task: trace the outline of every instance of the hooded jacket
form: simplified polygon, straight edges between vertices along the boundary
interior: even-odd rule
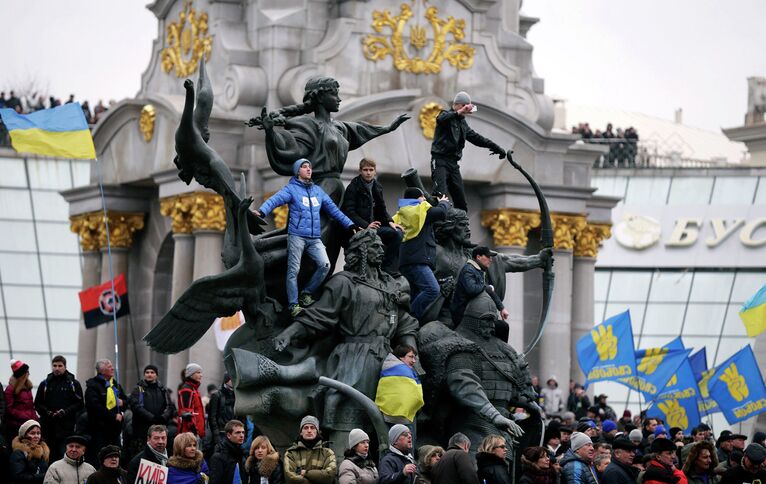
[[[38,416],[34,406],[34,402],[31,389],[24,388],[16,395],[14,388],[16,381],[15,377],[11,377],[9,383],[4,392],[5,403],[6,409],[4,423],[7,431],[16,433],[23,423],[30,419],[37,420]]]
[[[208,480],[202,478],[203,473],[206,477],[209,472],[208,466],[203,458],[203,452],[197,451],[195,458],[191,459],[175,455],[169,458],[168,463],[168,475],[167,484],[199,484]]]
[[[12,484],[21,483],[25,484],[34,483],[42,483],[48,469],[49,449],[45,442],[41,441],[36,445],[32,444],[28,439],[20,439],[16,436],[12,443],[13,451],[9,458],[10,481]]]
[[[82,459],[76,461],[65,455],[63,458],[51,464],[45,475],[43,484],[80,484],[92,474],[96,472],[94,467]]]
[[[278,452],[265,455],[263,459],[259,461],[253,456],[248,457],[245,466],[251,484],[260,484],[260,479],[263,477],[267,478],[269,484],[282,484],[285,482],[282,464]]]
[[[594,468],[570,449],[564,455],[561,461],[561,484],[598,484]]]
[[[157,381],[150,383],[145,380],[140,380],[132,392],[129,399],[130,407],[133,413],[133,434],[136,438],[145,439],[148,429],[151,425],[158,424],[167,426],[174,415],[175,409],[167,388]]]
[[[44,435],[59,438],[65,438],[73,433],[75,423],[77,415],[84,407],[84,397],[81,385],[69,371],[59,376],[50,373],[39,385],[35,397],[34,404],[39,416]],[[57,417],[48,416],[49,414],[63,409],[63,416]]]
[[[355,224],[344,214],[340,210],[322,188],[313,183],[303,183],[297,176],[290,179],[289,183],[262,204],[259,210],[265,216],[279,206],[287,204],[289,208],[288,234],[305,238],[316,239],[321,237],[321,219],[320,214],[322,210],[342,224],[346,229],[351,227]]]

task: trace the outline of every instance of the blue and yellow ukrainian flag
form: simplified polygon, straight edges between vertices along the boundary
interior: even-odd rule
[[[766,284],[760,290],[747,301],[746,301],[738,313],[745,326],[748,337],[754,337],[766,330]]]
[[[390,417],[404,418],[410,423],[414,421],[416,414],[424,405],[424,399],[421,383],[415,371],[392,354],[389,353],[383,363],[377,389],[375,403],[383,414]]]
[[[79,103],[71,103],[30,113],[25,115],[16,113],[13,109],[0,109],[0,116],[10,134],[12,147],[18,152],[31,153],[54,157],[82,159],[96,159],[95,149],[89,128],[81,107]]]

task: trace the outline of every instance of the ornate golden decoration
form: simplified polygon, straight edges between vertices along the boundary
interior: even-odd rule
[[[438,102],[429,102],[421,107],[418,118],[423,135],[428,139],[433,139],[435,130],[437,115],[444,109]]]
[[[198,16],[196,11],[192,6],[192,0],[187,0],[184,8],[179,14],[179,19],[177,23],[170,22],[166,28],[166,41],[167,47],[161,51],[162,68],[167,73],[174,69],[177,77],[181,78],[189,76],[196,71],[201,59],[209,60],[212,50],[212,37],[208,35],[208,14],[202,11]]]
[[[502,209],[483,211],[481,215],[481,225],[492,229],[494,244],[496,247],[505,246],[526,247],[528,239],[528,234],[530,230],[540,225],[540,215],[538,213],[507,208]]]
[[[107,247],[107,238],[103,212],[96,211],[70,217],[70,230],[78,234],[83,251],[96,251]],[[109,241],[112,248],[130,248],[133,241],[133,235],[144,227],[144,213],[107,212],[109,228]]]
[[[165,216],[170,217],[172,221],[172,231],[177,234],[182,233],[189,234],[193,231],[192,220],[196,195],[195,193],[187,193],[180,195],[164,198],[160,200],[160,213]]]
[[[195,192],[193,200],[191,223],[193,231],[202,230],[206,230],[224,232],[226,225],[226,218],[223,197],[215,193],[205,192]]]
[[[133,236],[137,231],[143,229],[144,225],[144,213],[132,213],[108,212],[109,232],[109,239],[110,243],[113,248],[129,248],[132,246]],[[107,248],[107,241],[106,232],[103,228],[99,233],[99,241],[102,249]]]
[[[70,217],[70,230],[78,235],[79,240],[82,250],[86,252],[98,251],[100,247],[99,238],[99,233],[102,229],[103,225],[103,213],[99,212],[91,212]]]
[[[554,234],[554,248],[561,250],[573,250],[575,245],[575,241],[587,224],[585,216],[577,214],[551,214]]]
[[[475,49],[461,42],[464,38],[465,19],[457,20],[451,16],[444,20],[439,18],[437,8],[432,6],[427,9],[424,17],[430,23],[433,33],[433,49],[426,59],[419,56],[410,57],[405,50],[403,35],[406,24],[413,15],[412,8],[406,4],[401,4],[399,16],[392,16],[389,10],[374,11],[372,15],[372,27],[376,33],[381,34],[385,28],[389,28],[391,32],[390,38],[383,35],[368,35],[362,40],[364,55],[368,60],[375,61],[383,60],[389,55],[393,58],[394,66],[397,70],[420,74],[439,74],[445,60],[458,70],[469,69],[473,64]],[[421,27],[422,31],[415,27],[410,30],[410,42],[416,49],[426,46],[425,28]],[[448,43],[447,38],[451,33],[453,40]]]
[[[575,257],[589,257],[594,258],[597,256],[599,247],[602,241],[611,237],[611,224],[607,223],[587,223],[575,241],[574,254]]]
[[[153,137],[156,115],[155,107],[149,103],[142,108],[139,119],[139,129],[143,136],[145,142],[150,142]]]
[[[285,204],[275,208],[272,212],[274,219],[275,229],[283,229],[287,224],[289,212],[288,204]],[[270,192],[263,196],[264,201],[271,197],[275,192]]]
[[[417,49],[422,49],[427,43],[427,35],[425,27],[419,25],[415,25],[410,27],[410,45]]]

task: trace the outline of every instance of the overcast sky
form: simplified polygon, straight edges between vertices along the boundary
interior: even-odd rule
[[[528,34],[534,48],[534,63],[538,75],[546,80],[546,93],[578,104],[629,110],[671,119],[676,108],[683,107],[685,124],[716,130],[742,124],[746,109],[748,76],[766,76],[766,51],[763,40],[766,5],[765,0],[586,0],[524,0],[522,13],[542,19]],[[145,7],[150,0],[0,0],[0,46],[0,90],[35,80],[57,97],[65,98],[71,93],[94,104],[99,99],[120,99],[135,95],[140,86],[140,77],[149,62],[152,41],[157,35],[156,19]]]

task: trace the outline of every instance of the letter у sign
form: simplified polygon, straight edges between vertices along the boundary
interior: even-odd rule
[[[613,238],[605,242],[603,250],[599,253],[598,265],[602,267],[762,267],[762,262],[766,256],[766,206],[689,206],[619,206],[613,210]]]

